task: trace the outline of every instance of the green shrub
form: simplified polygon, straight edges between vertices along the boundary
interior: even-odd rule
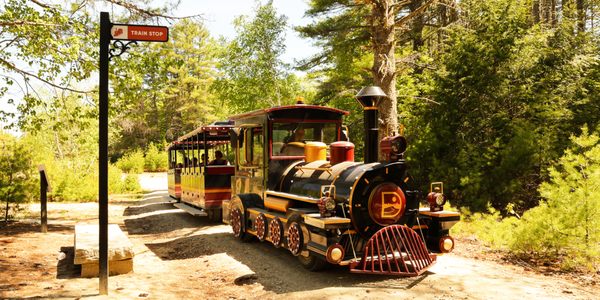
[[[128,173],[122,184],[122,188],[121,193],[133,193],[140,192],[141,190],[141,186],[139,182],[138,177],[137,175],[129,174]]]
[[[129,173],[133,173],[138,174],[143,172],[145,163],[144,155],[142,151],[138,149],[132,152],[127,153],[117,162],[117,166],[124,172]]]
[[[123,188],[122,171],[120,168],[113,164],[109,164],[108,177],[108,190],[109,194],[115,194],[122,193]],[[97,184],[96,182],[96,186],[97,188]]]
[[[572,145],[559,160],[557,166],[550,168],[550,174],[551,180],[542,184],[539,190],[545,201],[538,206],[526,212],[515,231],[515,238],[510,245],[511,250],[516,253],[524,255],[532,255],[551,258],[562,258],[561,264],[564,269],[572,269],[577,266],[584,266],[593,271],[600,264],[600,137],[595,134],[590,135],[584,126],[583,133],[578,137],[571,137]]]
[[[461,209],[461,221],[454,226],[451,231],[452,235],[459,237],[471,238],[475,238],[479,240],[484,244],[494,249],[506,250],[508,245],[513,238],[513,231],[518,221],[516,217],[502,218],[499,212],[490,207],[488,208],[491,213],[476,213],[472,214],[468,209]]]
[[[0,131],[0,204],[3,210],[5,222],[10,217],[11,205],[14,213],[18,208],[18,204],[26,202],[32,198],[31,191],[35,189],[36,181],[33,177],[33,172],[32,157],[28,148],[22,143],[15,138]]]
[[[146,154],[144,160],[144,170],[148,172],[165,172],[168,168],[168,156],[166,152],[162,150],[159,144],[150,143],[147,149]]]

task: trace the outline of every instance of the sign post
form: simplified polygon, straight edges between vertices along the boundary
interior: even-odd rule
[[[108,277],[109,273],[108,256],[108,119],[109,105],[108,92],[109,82],[108,78],[109,66],[109,62],[112,57],[119,56],[129,49],[129,45],[138,41],[165,42],[168,40],[168,28],[163,26],[129,25],[131,24],[111,24],[109,12],[100,12],[99,65],[99,286],[99,291],[101,295],[108,295]],[[109,49],[111,40],[114,40],[113,49]],[[124,44],[122,40],[130,41]]]
[[[51,187],[49,183],[48,177],[46,173],[44,165],[39,165],[38,168],[40,176],[40,200],[41,208],[40,206],[41,218],[41,233],[47,233],[47,192],[51,192]]]

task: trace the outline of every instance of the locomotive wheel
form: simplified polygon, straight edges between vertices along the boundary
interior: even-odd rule
[[[261,213],[256,219],[255,221],[255,225],[256,235],[260,241],[264,241],[267,236],[267,220],[264,214]]]
[[[242,238],[244,234],[243,229],[243,223],[242,219],[243,217],[239,208],[235,208],[231,211],[230,218],[230,222],[234,236],[241,239]]]
[[[303,240],[303,234],[301,226],[297,222],[293,222],[288,228],[288,232],[287,241],[288,248],[293,255],[298,256],[302,250],[304,241]]]
[[[273,244],[276,248],[280,248],[283,238],[283,225],[279,218],[276,217],[269,222],[269,226],[268,231],[270,235],[270,239]]]
[[[301,255],[297,256],[299,261],[304,268],[310,271],[314,272],[319,271],[325,269],[328,265],[328,264],[325,259],[319,257],[312,253],[309,253],[308,256],[303,256]]]

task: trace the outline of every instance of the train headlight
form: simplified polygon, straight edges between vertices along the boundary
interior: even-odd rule
[[[319,199],[317,203],[321,217],[330,217],[334,215],[335,215],[336,203],[336,202],[333,198],[328,196],[324,196]]]
[[[448,253],[452,251],[454,248],[454,241],[452,237],[448,236],[444,236],[440,238],[439,242],[439,246],[440,252],[444,253]]]
[[[334,199],[332,198],[327,198],[325,201],[325,209],[329,211],[335,210],[336,206],[336,203]]]
[[[435,201],[438,206],[443,206],[445,204],[446,200],[446,199],[445,195],[441,193],[437,193],[436,198],[435,196]]]
[[[330,246],[329,247],[326,254],[326,258],[328,262],[333,264],[337,264],[343,260],[345,252],[343,247],[339,244],[335,244]]]
[[[435,182],[431,184],[431,187],[430,192],[427,197],[427,201],[429,202],[430,207],[430,211],[434,212],[443,210],[443,206],[446,202],[446,196],[444,195],[443,188],[443,183],[441,182]]]

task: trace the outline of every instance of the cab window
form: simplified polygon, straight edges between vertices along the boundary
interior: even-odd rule
[[[240,161],[240,165],[246,167],[250,166],[255,167],[261,167],[263,164],[263,159],[264,149],[263,145],[264,141],[264,137],[262,128],[258,127],[259,128],[248,128],[244,129],[243,141],[241,146],[239,155]]]

